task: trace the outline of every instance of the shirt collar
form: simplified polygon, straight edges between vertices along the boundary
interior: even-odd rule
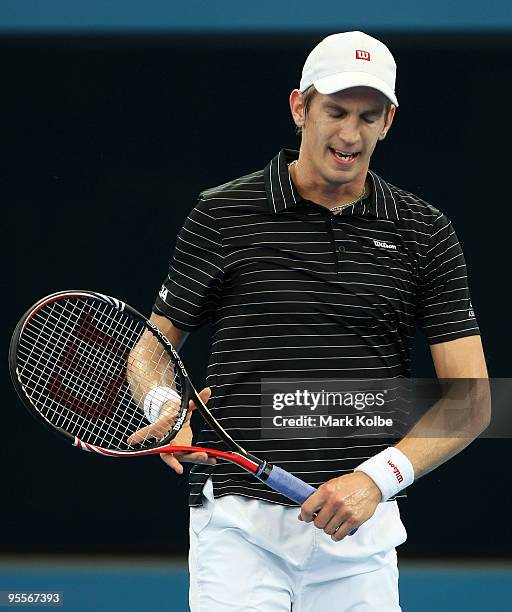
[[[304,204],[305,200],[300,196],[290,176],[288,164],[298,158],[299,152],[291,149],[282,149],[269,163],[264,170],[265,187],[270,211],[277,214]],[[399,215],[396,199],[389,185],[370,169],[368,173],[372,182],[372,190],[370,198],[357,203],[342,210],[340,214],[344,216],[354,215],[359,216],[366,216],[370,215],[379,218],[391,220],[399,220]]]

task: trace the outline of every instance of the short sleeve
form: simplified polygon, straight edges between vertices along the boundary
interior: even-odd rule
[[[175,326],[186,331],[192,331],[199,328],[210,320],[217,306],[221,291],[223,279],[223,252],[221,236],[215,219],[207,208],[205,201],[199,198],[198,203],[188,216],[179,234],[167,276],[164,281],[154,304],[153,311],[170,319]]]
[[[435,220],[420,270],[420,279],[417,306],[417,322],[430,344],[434,344],[472,335],[478,335],[480,332],[471,300],[465,259],[458,238],[450,221],[442,212]]]

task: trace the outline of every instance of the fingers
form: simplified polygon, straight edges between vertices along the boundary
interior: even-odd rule
[[[331,536],[332,541],[339,541],[348,535],[352,535],[357,530],[358,524],[353,512],[349,509],[344,512],[338,512],[332,516],[323,529],[326,534]]]
[[[174,400],[171,400],[162,406],[159,419],[153,424],[146,426],[135,432],[128,438],[128,444],[134,444],[150,437],[161,438],[168,432],[175,414],[175,408],[172,404]],[[167,453],[160,454],[163,461],[178,474],[183,474],[184,470],[182,463],[195,463],[209,465],[215,465],[217,460],[213,457],[209,457],[206,453],[200,452],[182,453]],[[206,387],[198,394],[201,400],[206,404],[210,398],[211,394],[211,388]],[[189,400],[188,414],[183,425],[188,425],[193,411],[198,407],[193,400]],[[190,439],[180,442],[172,442],[178,445],[187,446],[191,445],[191,432]]]
[[[199,452],[193,452],[191,453],[185,453],[179,456],[179,460],[183,462],[197,463],[201,464],[210,465],[216,465],[216,458],[207,456],[207,453]]]
[[[170,428],[168,419],[165,415],[159,418],[155,423],[148,425],[138,430],[129,436],[127,440],[128,444],[133,445],[144,441],[150,438],[160,439],[167,434]]]
[[[305,512],[302,507],[298,519],[307,522],[313,522],[316,528],[323,530],[334,541],[339,541],[348,535],[353,535],[359,526],[354,510],[342,502],[336,503],[328,503],[315,513]]]
[[[201,400],[206,404],[209,400],[212,392],[210,387],[206,387],[198,394]],[[189,400],[189,409],[193,411],[194,410],[198,407],[193,400]]]
[[[348,535],[353,535],[361,524],[365,522],[374,512],[377,502],[356,494],[350,489],[340,485],[347,482],[347,477],[341,477],[327,482],[320,486],[318,490],[303,503],[298,519],[307,522],[313,522],[316,528],[323,530],[335,542],[340,541]]]
[[[157,429],[154,424],[143,427],[130,435],[127,440],[128,444],[131,445],[139,443],[145,440],[150,437],[162,437],[155,435]]]
[[[298,519],[308,523],[313,521],[317,517],[319,512],[325,504],[327,500],[324,490],[321,487],[302,504]]]
[[[184,470],[182,463],[195,463],[209,465],[215,465],[217,460],[213,457],[209,457],[206,453],[198,452],[193,452],[191,453],[178,453],[174,454],[168,453],[161,453],[160,455],[163,461],[177,473],[181,475]]]
[[[135,432],[128,437],[128,444],[133,445],[144,441],[149,438],[159,439],[163,437],[168,433],[180,411],[180,402],[174,399],[170,399],[161,406],[158,418],[155,422],[140,429]],[[190,415],[187,415],[187,419],[189,419]]]
[[[172,469],[178,474],[181,475],[183,474],[184,468],[174,455],[167,453],[161,453],[160,456],[163,461]]]
[[[171,399],[162,405],[159,417],[155,422],[140,429],[135,432],[128,437],[128,444],[133,445],[144,441],[149,438],[159,439],[166,435],[170,429],[176,417],[179,413],[180,405],[176,400]],[[211,388],[207,387],[199,393],[199,396],[204,403],[207,403],[211,395]],[[189,405],[189,411],[186,418],[185,423],[190,421],[192,411],[198,407],[191,399]]]
[[[357,523],[352,521],[342,523],[335,533],[331,537],[332,540],[336,542],[340,541],[347,536],[353,536],[357,532],[358,528]]]

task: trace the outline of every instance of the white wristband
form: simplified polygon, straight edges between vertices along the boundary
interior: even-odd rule
[[[144,400],[144,413],[147,419],[150,423],[154,423],[158,419],[162,405],[170,399],[175,399],[181,402],[181,397],[175,390],[170,387],[164,386],[156,386],[146,396]]]
[[[375,483],[381,491],[382,495],[382,502],[386,501],[391,497],[414,482],[414,470],[411,462],[400,450],[395,447],[391,446],[356,467],[354,471],[361,471],[367,474]]]

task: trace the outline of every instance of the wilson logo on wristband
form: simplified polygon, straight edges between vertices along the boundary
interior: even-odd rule
[[[387,463],[393,470],[394,474],[396,477],[399,483],[402,483],[404,479],[400,471],[396,465],[390,460],[388,459]]]

